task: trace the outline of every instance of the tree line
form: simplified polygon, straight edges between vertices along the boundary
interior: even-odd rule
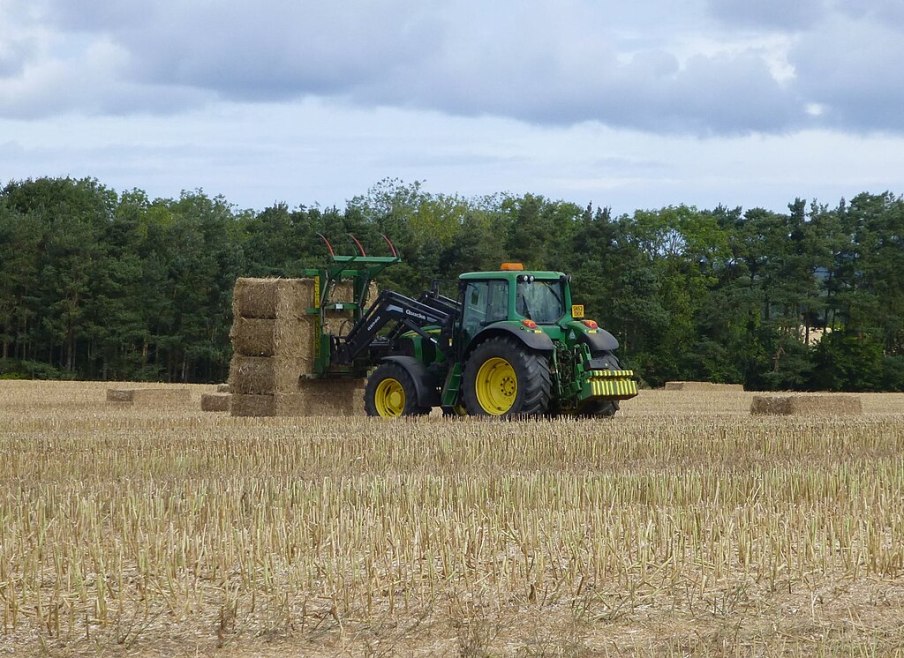
[[[615,216],[607,209],[528,195],[502,194],[473,198],[428,193],[418,184],[386,179],[340,208],[294,207],[279,203],[259,211],[239,209],[220,196],[211,198],[202,191],[183,192],[178,199],[152,199],[139,189],[117,193],[93,179],[45,178],[8,182],[0,193],[0,377],[20,377],[209,382],[225,380],[230,357],[231,293],[237,276],[293,276],[326,262],[326,249],[318,234],[329,236],[338,250],[353,254],[350,233],[378,254],[382,233],[392,238],[404,262],[385,271],[379,284],[413,295],[436,282],[451,295],[459,272],[497,268],[501,261],[521,261],[529,268],[571,272],[576,301],[621,341],[620,359],[652,387],[671,379],[742,383],[750,389],[904,391],[904,200],[892,194],[862,194],[832,206],[795,199],[784,213],[720,206],[707,211],[684,205]]]

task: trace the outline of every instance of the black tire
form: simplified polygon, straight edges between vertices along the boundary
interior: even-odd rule
[[[577,415],[581,417],[589,418],[598,417],[611,417],[620,409],[618,400],[591,400],[578,409]],[[593,361],[603,360],[603,367],[598,369],[609,370],[617,370],[621,369],[621,365],[615,355],[607,351],[593,352],[592,357]]]
[[[620,407],[617,400],[595,400],[585,404],[578,410],[577,415],[584,418],[594,418],[613,417]]]
[[[541,415],[545,413],[550,403],[551,379],[547,357],[543,354],[532,351],[514,339],[498,337],[488,339],[473,350],[464,367],[462,387],[464,405],[470,415],[524,416]],[[498,384],[490,391],[490,376],[498,380]],[[495,364],[502,369],[492,376]]]
[[[364,393],[365,411],[370,416],[392,417],[425,415],[432,410],[428,407],[422,407],[418,405],[417,392],[415,385],[409,373],[402,367],[396,363],[389,362],[379,365],[368,378]]]

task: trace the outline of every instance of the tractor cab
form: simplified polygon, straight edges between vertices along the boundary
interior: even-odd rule
[[[520,263],[503,263],[498,271],[463,273],[459,278],[461,315],[459,329],[455,336],[458,350],[466,350],[476,337],[484,334],[485,329],[498,323],[505,323],[520,331],[545,334],[552,340],[559,340],[576,318],[574,312],[578,310],[577,317],[583,318],[582,306],[572,306],[570,278],[561,272],[547,271],[525,271]]]

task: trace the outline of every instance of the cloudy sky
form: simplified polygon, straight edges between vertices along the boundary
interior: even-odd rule
[[[119,191],[139,187],[153,196],[175,197],[185,188],[220,194],[239,207],[261,209],[275,202],[339,207],[385,177],[422,182],[429,192],[470,196],[499,192],[542,194],[552,198],[611,207],[616,213],[682,203],[708,208],[720,204],[781,210],[797,196],[833,205],[862,191],[904,193],[904,7],[902,0],[399,0],[258,0],[254,3],[220,0],[0,0],[0,183],[37,176],[90,176]]]

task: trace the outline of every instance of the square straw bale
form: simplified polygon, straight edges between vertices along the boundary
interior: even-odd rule
[[[301,375],[311,372],[313,364],[312,359],[289,357],[253,357],[238,355],[233,355],[230,366],[230,383],[233,393],[257,395],[287,394],[297,392]]]
[[[790,415],[791,411],[790,404],[790,397],[786,396],[754,396],[751,403],[750,413],[754,415]]]
[[[106,389],[106,401],[114,403],[131,405],[133,401],[133,389]]]
[[[232,394],[230,409],[231,416],[244,416],[259,417],[276,416],[275,395],[262,395]]]
[[[303,393],[257,395],[233,394],[230,410],[232,416],[270,417],[274,416],[291,417],[302,417],[308,415],[308,397]]]
[[[191,398],[190,389],[170,387],[165,388],[160,387],[156,388],[107,389],[106,401],[116,404],[126,406],[138,406],[150,408],[160,407],[183,406],[190,404]]]
[[[743,392],[743,385],[739,384],[727,384],[696,381],[670,381],[665,383],[665,390],[702,391],[714,391],[727,392],[731,391],[738,392]]]
[[[227,393],[209,393],[201,395],[201,410],[207,412],[225,412],[229,411],[231,398],[231,394]]]
[[[239,316],[234,319],[231,335],[234,352],[242,356],[278,356],[314,359],[314,333],[317,321],[315,315],[299,319],[294,318],[276,319],[247,318]]]
[[[329,334],[337,336],[343,336],[348,334],[354,322],[354,312],[350,309],[331,309],[323,311],[323,332]],[[354,283],[350,279],[335,283],[330,293],[329,301],[333,303],[356,302],[354,295]],[[368,288],[368,302],[375,300],[376,285],[371,281]]]
[[[325,310],[323,321],[323,332],[335,336],[346,336],[351,329],[354,323],[354,318],[353,311]]]
[[[339,416],[364,415],[363,396],[364,380],[358,379],[317,379],[301,381],[300,391],[305,399],[304,415],[313,416]]]
[[[259,395],[233,394],[230,412],[234,416],[290,416],[294,417],[315,416],[337,416],[364,415],[363,398],[363,380],[303,380],[296,393],[285,394]]]
[[[814,395],[768,396],[754,396],[751,404],[750,413],[756,415],[862,415],[862,403],[858,396],[831,394],[816,394]]]
[[[314,284],[313,279],[249,278],[238,278],[233,293],[233,317],[276,319],[301,319],[307,316],[306,310],[314,304],[313,296]]]

